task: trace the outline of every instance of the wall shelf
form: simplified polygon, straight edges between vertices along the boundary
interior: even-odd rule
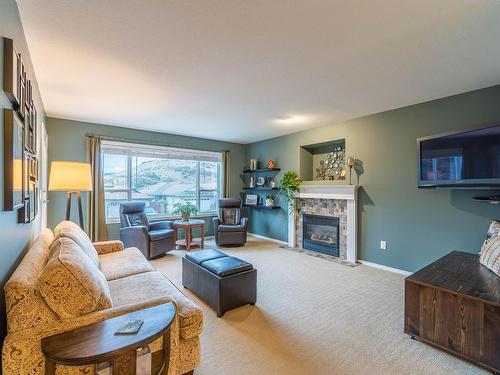
[[[249,169],[243,170],[243,173],[248,174],[259,173],[272,172],[279,171],[282,169],[280,168],[258,168],[260,169],[251,170]]]
[[[273,206],[257,205],[253,205],[243,204],[244,207],[247,207],[255,209],[261,209],[270,210],[279,209],[282,207],[278,206]]]
[[[278,187],[243,187],[243,190],[260,190],[265,191],[280,190],[280,188]]]

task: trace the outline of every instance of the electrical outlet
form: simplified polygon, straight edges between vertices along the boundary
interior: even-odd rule
[[[387,249],[387,241],[383,240],[381,240],[380,243],[380,249],[385,250]]]

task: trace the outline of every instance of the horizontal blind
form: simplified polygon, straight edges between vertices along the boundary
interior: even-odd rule
[[[218,152],[188,149],[153,145],[146,145],[134,143],[111,141],[103,140],[101,146],[102,152],[117,155],[121,155],[141,157],[186,160],[199,161],[222,162],[223,158],[223,152]]]

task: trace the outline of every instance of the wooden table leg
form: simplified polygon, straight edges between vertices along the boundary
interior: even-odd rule
[[[188,251],[190,250],[191,240],[191,228],[189,225],[186,229],[186,250]]]
[[[122,355],[117,357],[113,360],[113,364],[112,373],[122,375],[136,375],[137,366],[136,362],[137,356],[137,352],[134,348],[134,350],[128,352]]]
[[[200,236],[201,238],[201,249],[204,249],[204,223],[203,225],[202,223],[200,231],[201,230]]]
[[[45,374],[48,375],[55,375],[55,362],[47,358],[45,360]]]

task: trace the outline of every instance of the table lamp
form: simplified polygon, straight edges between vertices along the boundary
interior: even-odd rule
[[[79,221],[80,228],[84,229],[81,196],[81,191],[92,191],[92,181],[90,164],[86,163],[61,161],[52,161],[51,166],[48,190],[53,191],[67,191],[66,216],[66,220],[70,220],[71,208],[71,202],[73,194],[76,194],[78,199]]]

